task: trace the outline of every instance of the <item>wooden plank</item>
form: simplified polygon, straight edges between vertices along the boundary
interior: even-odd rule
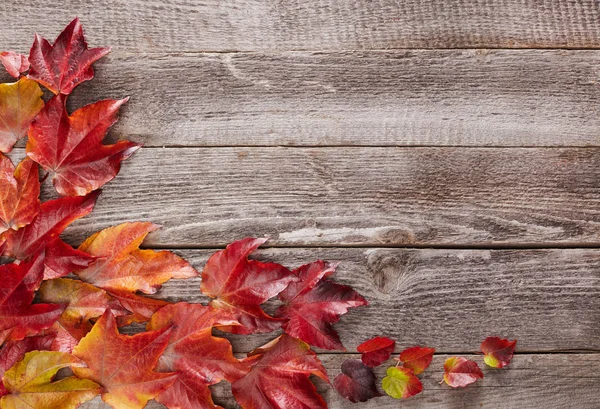
[[[79,87],[69,102],[72,109],[102,98],[132,97],[111,136],[128,136],[148,146],[334,145],[391,146],[397,145],[454,146],[600,146],[600,118],[599,51],[482,50],[422,51],[257,54],[253,53],[221,54],[115,54],[98,64],[96,79]]]
[[[409,345],[420,344],[432,346],[441,352],[477,351],[482,340],[493,334],[519,339],[519,351],[600,350],[600,249],[522,250],[511,251],[503,250],[359,249],[322,248],[299,249],[263,249],[256,256],[262,260],[279,262],[291,268],[319,259],[342,262],[333,279],[358,290],[371,303],[368,307],[351,310],[336,326],[345,345],[350,352],[364,341],[378,335],[385,335],[397,340],[398,352]],[[183,301],[206,303],[208,299],[200,294],[200,278],[186,280],[172,280],[156,296],[174,302]],[[236,351],[247,352],[272,339],[273,335],[255,336],[230,336]],[[213,250],[176,250],[200,271]],[[266,307],[272,311],[278,303],[271,303]]]
[[[562,355],[517,355],[506,369],[496,370],[484,367],[484,379],[464,389],[452,389],[439,383],[443,376],[443,362],[449,356],[441,355],[435,356],[430,368],[420,376],[424,389],[422,393],[408,400],[398,401],[386,396],[363,403],[353,404],[351,408],[362,409],[376,408],[380,409],[413,408],[425,409],[466,408],[498,408],[509,409],[538,408],[557,409],[562,408],[597,409],[600,405],[600,399],[597,392],[597,384],[600,380],[600,354],[564,354]],[[317,389],[323,395],[330,409],[347,409],[351,404],[339,396],[333,388],[316,379]],[[331,379],[337,375],[344,360],[357,358],[357,355],[322,354],[322,359]],[[227,409],[236,408],[229,384],[223,382],[213,387],[216,402]],[[108,408],[98,397],[83,405],[80,409],[101,409]],[[379,380],[385,376],[386,366],[375,369]],[[151,409],[165,408],[155,402],[151,402],[146,408]],[[483,365],[481,356],[467,356]]]
[[[277,1],[265,0],[208,0],[200,2],[193,0],[164,1],[160,0],[92,0],[86,1],[58,0],[32,0],[25,2],[2,2],[0,9],[3,19],[0,32],[0,42],[3,48],[27,49],[35,30],[52,39],[75,16],[81,16],[92,45],[109,45],[119,50],[150,51],[297,50],[381,49],[398,48],[458,48],[473,47],[496,48],[552,48],[556,47],[583,48],[600,46],[600,8],[595,0],[498,0],[494,1],[392,0],[354,0],[342,2],[330,0]]]
[[[128,220],[149,220],[165,226],[148,240],[150,246],[216,247],[246,236],[270,236],[272,245],[301,246],[431,246],[598,245],[600,241],[600,148],[569,149],[399,148],[346,148],[190,148],[142,149],[126,162],[118,178],[105,188],[92,215],[76,223],[65,236],[73,244],[79,243],[93,231]],[[46,186],[43,197],[48,198],[53,188]],[[19,148],[13,157],[24,154]]]

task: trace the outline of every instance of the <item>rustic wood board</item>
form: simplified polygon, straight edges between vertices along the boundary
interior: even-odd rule
[[[439,383],[443,376],[443,363],[448,355],[436,355],[430,368],[420,376],[425,390],[420,395],[405,401],[399,401],[386,397],[377,398],[369,402],[351,405],[322,381],[317,380],[317,389],[323,394],[331,409],[345,409],[350,408],[363,409],[374,408],[383,409],[412,408],[416,409],[485,408],[519,409],[528,408],[563,409],[563,408],[596,409],[600,406],[600,398],[597,393],[597,385],[600,380],[600,354],[533,354],[531,355],[516,355],[509,368],[502,370],[483,368],[484,379],[467,388],[454,390]],[[329,375],[332,379],[339,373],[342,362],[347,359],[356,359],[358,355],[344,354],[320,354]],[[229,385],[222,383],[213,387],[216,401],[228,409],[237,407],[232,397]],[[81,409],[109,409],[98,397],[83,405]],[[385,365],[375,370],[380,380],[385,375]],[[165,407],[152,401],[145,409],[157,409]],[[481,363],[481,356],[466,356]]]
[[[453,0],[349,0],[345,1],[325,0],[177,0],[173,1],[145,0],[30,0],[21,2],[7,1],[1,3],[0,12],[4,17],[0,32],[0,45],[26,50],[35,29],[52,38],[76,15],[82,17],[92,45],[109,45],[119,50],[151,51],[311,50],[417,48],[558,48],[596,48],[600,46],[600,7],[595,0]]]
[[[132,97],[112,132],[112,139],[121,136],[136,139],[148,146],[357,145],[368,146],[402,145],[416,146],[600,146],[600,51],[530,50],[412,50],[381,52],[377,51],[312,53],[308,52],[211,54],[133,54],[115,53],[97,65],[97,77],[76,90],[68,105],[73,109],[103,98]]]
[[[570,245],[600,245],[600,148],[549,149],[441,148],[339,148],[148,148],[142,149],[126,162],[121,174],[105,188],[94,212],[68,230],[67,237],[71,243],[78,244],[93,231],[129,220],[150,220],[165,227],[149,237],[148,246],[216,247],[246,236],[270,236],[272,245],[301,246],[485,246]],[[44,197],[49,197],[53,187],[46,186]],[[13,157],[23,156],[23,149],[17,149]]]

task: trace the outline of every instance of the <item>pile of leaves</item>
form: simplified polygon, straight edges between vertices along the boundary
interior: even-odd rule
[[[330,280],[338,265],[319,260],[292,270],[279,264],[248,259],[266,239],[248,238],[235,242],[210,257],[202,272],[201,293],[211,298],[210,304],[170,303],[150,297],[169,279],[184,279],[201,275],[187,262],[171,252],[140,249],[144,238],[159,227],[149,222],[130,222],[96,232],[75,249],[59,238],[68,225],[92,212],[101,188],[118,174],[122,162],[141,146],[127,140],[104,146],[105,133],[116,122],[118,111],[128,99],[99,101],[69,113],[65,105],[72,90],[95,75],[91,65],[109,52],[109,48],[88,48],[79,19],[73,20],[52,44],[37,34],[28,57],[12,52],[0,52],[0,61],[17,82],[0,84],[0,256],[9,262],[0,265],[0,407],[5,408],[70,409],[98,395],[113,408],[142,409],[151,398],[171,409],[216,408],[209,387],[224,380],[230,382],[234,397],[244,409],[328,407],[309,378],[312,374],[330,383],[325,368],[311,348],[346,351],[332,325],[351,308],[368,305],[366,300],[351,288]],[[352,402],[380,395],[375,386],[364,392],[364,377],[375,379],[371,368],[386,361],[394,349],[394,342],[382,337],[361,345],[362,361],[347,361],[334,386]],[[393,397],[410,397],[423,389],[416,376],[431,363],[432,349],[412,348],[399,355],[403,365],[390,368],[382,383],[385,391]],[[280,331],[284,333],[240,360],[233,355],[231,343],[214,330],[244,335]],[[452,386],[464,386],[469,365],[458,358],[447,364],[445,381]],[[18,141],[26,137],[26,156],[16,167],[6,155]],[[59,198],[40,202],[40,188],[49,176]],[[507,364],[507,358],[494,350],[485,361],[496,366]],[[134,335],[124,335],[119,329],[137,323],[146,329]],[[263,304],[275,298],[280,306],[271,316],[263,310]]]

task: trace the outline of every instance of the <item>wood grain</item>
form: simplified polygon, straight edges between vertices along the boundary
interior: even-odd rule
[[[150,146],[245,146],[283,145],[298,146],[331,145],[392,146],[600,146],[600,51],[512,50],[435,50],[417,51],[314,53],[298,52],[272,54],[258,53],[212,54],[114,54],[97,65],[97,77],[76,90],[68,105],[73,109],[103,98],[119,98],[132,95],[111,137],[126,136]]]
[[[328,404],[330,409],[345,409],[349,407],[358,409],[377,408],[381,409],[412,408],[426,409],[487,408],[517,409],[530,408],[561,409],[565,408],[596,409],[600,406],[600,399],[597,393],[597,384],[600,380],[600,355],[582,354],[534,355],[517,355],[505,370],[495,370],[483,367],[484,379],[464,389],[452,389],[439,383],[443,376],[443,362],[449,356],[441,355],[435,356],[430,368],[420,376],[424,389],[422,393],[408,400],[398,401],[386,396],[374,399],[366,403],[351,404],[338,395],[336,391],[321,381],[315,381],[318,391],[322,393]],[[340,355],[322,354],[321,357],[331,379],[337,375],[344,360],[357,358],[357,355]],[[227,409],[237,408],[228,384],[221,383],[212,388],[217,402]],[[83,405],[80,409],[109,409],[98,397]],[[379,380],[385,376],[385,365],[375,369]],[[157,409],[165,407],[152,401],[145,409]],[[477,361],[484,366],[480,356],[466,356]]]
[[[24,2],[1,2],[0,10],[3,17],[0,32],[0,42],[3,48],[27,49],[35,29],[51,39],[75,16],[81,16],[92,45],[109,45],[118,50],[151,51],[312,50],[417,48],[463,48],[470,47],[493,48],[584,48],[600,46],[600,7],[595,0],[453,0],[351,0],[345,1],[323,0],[213,0],[202,1],[188,0],[161,1],[157,0],[29,0]]]
[[[262,260],[279,262],[291,268],[319,259],[342,262],[333,279],[358,290],[371,303],[368,307],[351,310],[336,326],[345,345],[350,352],[364,341],[378,335],[387,335],[398,341],[397,352],[413,344],[430,345],[442,353],[476,352],[482,340],[493,334],[519,339],[519,351],[545,351],[600,350],[600,249],[523,250],[509,251],[504,250],[358,249],[262,249],[256,256]],[[173,302],[185,301],[206,303],[208,299],[200,294],[200,278],[185,280],[174,280],[166,284],[156,297]],[[272,335],[255,336],[230,336],[236,351],[247,352],[272,339]],[[212,250],[176,250],[200,271]],[[272,311],[278,303],[272,302],[266,307]]]
[[[600,245],[600,148],[574,149],[394,148],[346,148],[190,148],[142,149],[126,162],[119,176],[105,188],[93,213],[70,227],[66,236],[70,243],[77,244],[95,230],[129,220],[149,220],[162,225],[162,229],[151,235],[147,245],[154,247],[216,247],[247,236],[270,236],[272,245],[301,246],[434,246]],[[43,198],[50,197],[53,187],[45,185]],[[12,157],[24,154],[19,148]]]

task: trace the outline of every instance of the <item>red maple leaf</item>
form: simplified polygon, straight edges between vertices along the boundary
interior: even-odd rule
[[[5,68],[8,74],[15,78],[19,78],[20,75],[28,70],[30,65],[27,56],[10,51],[6,51],[4,52],[0,52],[0,61]]]
[[[40,185],[38,177],[38,166],[32,161],[26,158],[15,168],[11,160],[0,153],[0,235],[9,229],[16,230],[32,222],[39,210],[40,206],[39,196],[40,192]]]
[[[210,257],[202,273],[201,291],[213,299],[209,304],[215,308],[222,309],[232,314],[241,325],[228,328],[232,332],[239,333],[270,332],[280,327],[283,320],[271,317],[262,310],[260,305],[278,294],[292,281],[296,279],[290,270],[276,263],[266,263],[254,260],[247,260],[250,254],[266,241],[266,239],[247,238],[228,245],[226,249],[217,252]]]
[[[117,121],[116,115],[120,106],[128,100],[105,100],[94,103],[78,109],[69,117],[65,104],[67,97],[60,95],[52,98],[45,106],[30,126],[29,137],[26,148],[29,157],[53,174],[53,185],[62,196],[81,196],[99,188],[114,178],[120,170],[121,162],[133,154],[140,145],[127,141],[120,141],[113,145],[103,145],[102,142],[109,127]]]
[[[38,214],[30,224],[16,231],[9,231],[3,234],[4,245],[0,247],[0,252],[3,256],[24,260],[37,253],[42,247],[46,250],[44,279],[60,277],[74,270],[86,267],[95,258],[85,253],[74,249],[59,238],[60,233],[73,221],[90,213],[100,192],[95,192],[85,197],[72,197],[53,200],[42,203]]]
[[[308,344],[285,334],[249,354],[248,361],[252,363],[252,370],[246,376],[232,383],[232,392],[240,406],[245,409],[326,409],[327,405],[321,396],[317,392],[315,387],[309,379],[309,375],[313,374],[324,380],[329,382],[325,369],[314,352],[310,348]]]
[[[361,359],[364,364],[371,367],[376,367],[382,364],[390,358],[395,346],[395,341],[386,337],[376,337],[364,342],[357,347],[357,351],[361,353]]]
[[[31,48],[29,57],[30,69],[28,77],[38,82],[56,94],[70,94],[75,87],[82,82],[92,79],[94,75],[94,71],[91,65],[96,61],[110,52],[110,48],[97,48],[89,49],[85,40],[82,25],[77,17],[61,32],[52,46],[47,40],[36,34],[34,42]]]
[[[325,278],[333,274],[337,265],[320,260],[300,267],[293,272],[300,280],[292,283],[278,296],[285,304],[277,310],[275,316],[287,319],[282,328],[290,335],[317,347],[333,350],[345,350],[336,332],[331,325],[339,320],[341,315],[345,314],[350,308],[368,305],[366,300],[350,287],[335,283]]]

